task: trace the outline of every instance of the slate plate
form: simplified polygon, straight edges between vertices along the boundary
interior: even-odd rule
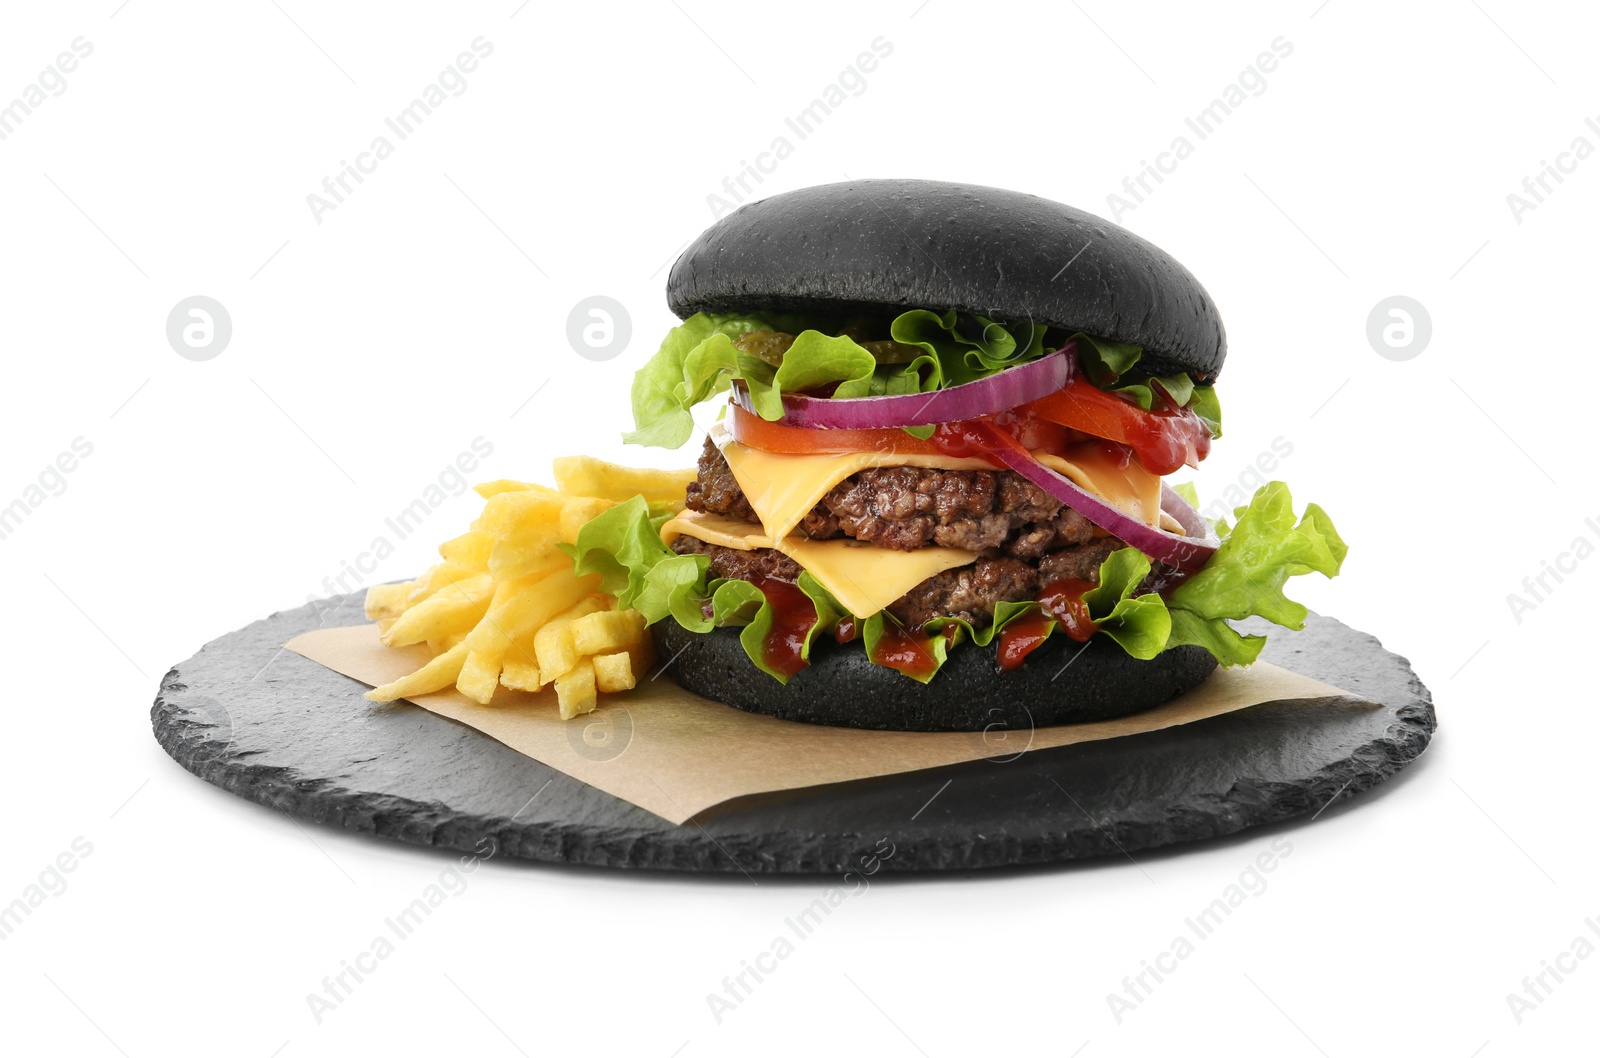
[[[1315,614],[1302,634],[1273,630],[1264,659],[1385,703],[1380,710],[1337,704],[1268,704],[1169,730],[1014,756],[1026,732],[994,747],[1006,758],[743,800],[679,827],[536,762],[468,727],[408,705],[382,708],[363,699],[364,686],[280,647],[301,632],[362,622],[362,597],[355,594],[277,614],[220,638],[167,673],[151,714],[156,739],[181,765],[212,784],[304,820],[421,845],[471,852],[487,837],[508,857],[599,866],[718,872],[840,874],[892,842],[888,871],[967,870],[1113,855],[1210,838],[1316,811],[1373,787],[1419,756],[1436,726],[1430,695],[1402,658],[1384,651],[1376,638]]]

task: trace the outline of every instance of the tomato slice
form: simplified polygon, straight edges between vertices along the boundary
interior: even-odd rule
[[[1016,412],[1036,416],[1088,434],[1132,447],[1145,467],[1157,475],[1170,474],[1185,464],[1195,468],[1210,451],[1210,431],[1192,410],[1185,408],[1165,408],[1149,412],[1112,392],[1102,390],[1080,374],[1059,391],[1019,407]]]
[[[1003,434],[1030,451],[1062,452],[1077,435],[1047,417],[1018,409],[976,419],[940,424],[929,439],[919,439],[898,428],[876,429],[824,429],[794,426],[768,421],[730,402],[726,424],[733,439],[751,448],[772,453],[800,455],[884,452],[914,455],[939,455],[983,460],[999,467],[999,461],[993,456],[992,431]]]
[[[791,426],[763,419],[730,401],[726,423],[733,439],[746,446],[771,453],[800,455],[821,454],[844,454],[868,451],[931,455],[945,454],[933,439],[921,440],[900,429],[819,429]]]

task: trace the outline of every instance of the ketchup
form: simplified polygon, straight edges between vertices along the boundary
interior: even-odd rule
[[[846,644],[852,642],[858,637],[859,631],[856,620],[853,615],[846,614],[835,626],[833,634],[836,641],[841,644]]]
[[[809,664],[803,655],[808,636],[817,621],[815,605],[794,583],[774,578],[762,578],[753,582],[766,598],[774,616],[772,626],[762,645],[762,656],[767,667],[790,678]]]
[[[1053,626],[1053,619],[1040,611],[1014,619],[1001,630],[998,647],[998,664],[1003,671],[1011,671],[1019,668],[1030,653],[1044,643]]]
[[[1079,432],[1050,421],[1025,406],[979,418],[939,424],[930,441],[945,455],[960,458],[977,458],[995,462],[991,430],[997,430],[1011,436],[1027,450],[1063,451],[1067,444],[1083,436]]]
[[[1086,642],[1099,628],[1091,617],[1082,596],[1097,585],[1088,580],[1063,578],[1047,584],[1039,596],[1040,610],[1013,620],[1001,631],[998,646],[998,664],[1003,671],[1011,671],[1019,667],[1030,653],[1043,644],[1053,628],[1059,627],[1067,636],[1077,642]]]
[[[871,660],[876,664],[895,669],[911,677],[926,680],[937,670],[939,662],[925,638],[892,620],[885,620],[882,634],[871,654]],[[950,639],[954,637],[954,628],[947,628],[944,634]]]

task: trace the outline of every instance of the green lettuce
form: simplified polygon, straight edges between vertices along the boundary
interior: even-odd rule
[[[923,351],[905,363],[880,364],[872,353],[853,339],[804,328],[795,317],[768,314],[726,315],[696,314],[670,331],[655,355],[634,376],[631,393],[635,429],[623,436],[627,443],[669,448],[680,448],[693,434],[692,408],[728,390],[735,380],[742,380],[750,389],[752,406],[761,417],[774,422],[783,415],[782,394],[834,387],[833,395],[844,398],[929,392],[981,378],[1042,356],[1045,327],[1041,324],[1004,324],[983,317],[913,310],[900,314],[890,325],[891,338]],[[736,349],[736,339],[754,330],[777,330],[796,335],[777,366]],[[930,436],[934,427],[915,427],[907,431],[921,437]]]
[[[1142,348],[1135,344],[1115,342],[1078,332],[1071,339],[1077,342],[1080,360],[1090,379],[1096,386],[1126,396],[1148,412],[1154,405],[1158,387],[1173,406],[1190,408],[1203,421],[1214,438],[1222,437],[1220,404],[1212,386],[1196,384],[1186,373],[1164,376],[1129,376],[1142,358]]]

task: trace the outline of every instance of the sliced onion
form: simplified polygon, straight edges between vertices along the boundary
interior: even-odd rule
[[[928,393],[852,398],[818,398],[795,394],[783,394],[784,415],[779,421],[789,426],[817,429],[885,429],[928,425],[965,420],[1005,411],[1054,392],[1065,386],[1072,376],[1075,360],[1072,342],[1060,350],[1030,363],[1005,369],[976,381]],[[746,387],[734,385],[733,400],[752,413],[757,413]]]
[[[1092,523],[1152,558],[1185,573],[1192,573],[1202,568],[1220,545],[1204,528],[1197,512],[1173,493],[1172,497],[1199,522],[1198,526],[1191,524],[1186,515],[1177,510],[1170,511],[1190,535],[1180,535],[1147,525],[1080,487],[1069,479],[1041,463],[1004,431],[990,429],[993,453],[1006,466],[1079,513]],[[1163,494],[1163,510],[1167,507],[1166,489]]]
[[[1200,513],[1167,484],[1163,483],[1161,489],[1161,509],[1170,515],[1182,525],[1188,536],[1201,539],[1214,539],[1210,526]]]

